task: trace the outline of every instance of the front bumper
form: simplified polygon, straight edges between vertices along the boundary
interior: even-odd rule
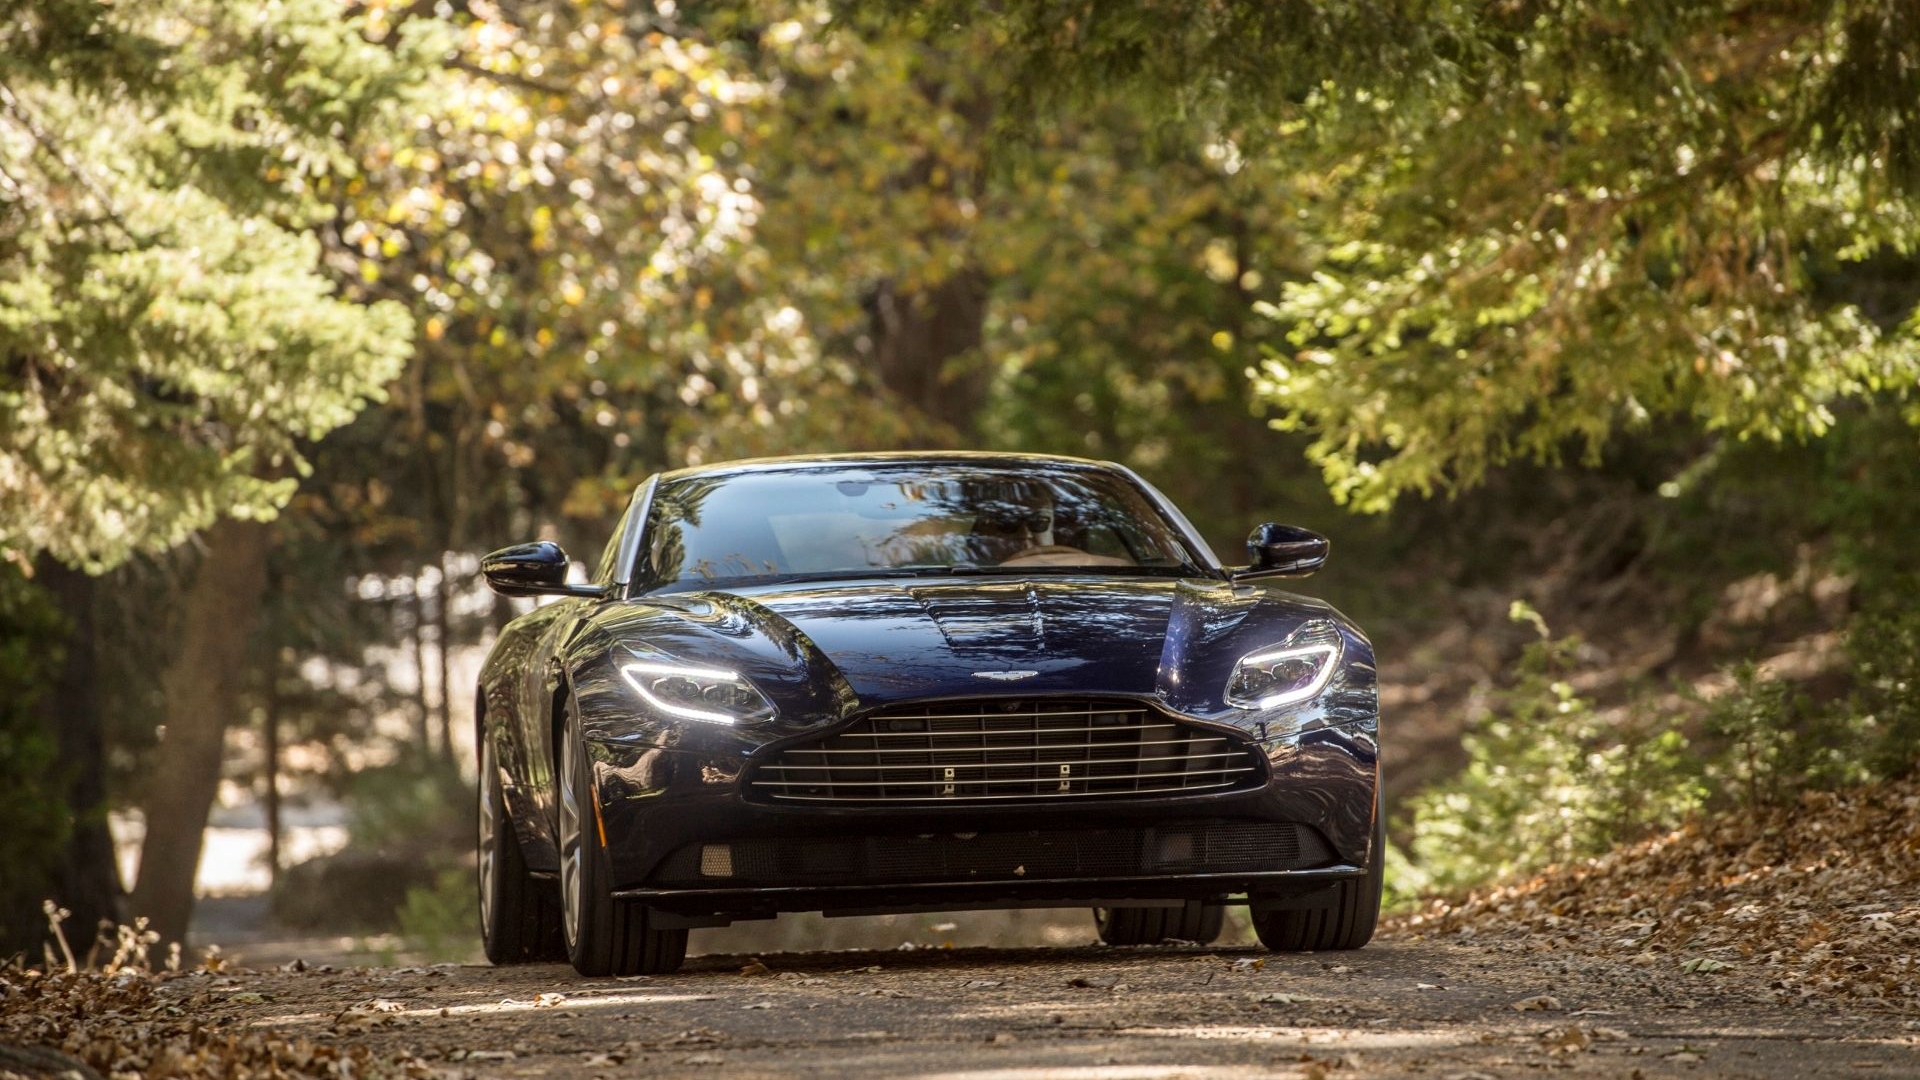
[[[1360,874],[1378,854],[1370,850],[1378,782],[1377,718],[1371,716],[1255,744],[1267,773],[1255,787],[1221,793],[1115,797],[1045,804],[854,807],[765,804],[745,796],[746,758],[729,748],[659,747],[590,739],[600,827],[606,836],[616,895],[670,911],[750,917],[788,911],[887,911],[1161,899],[1205,899],[1240,893],[1277,900]]]

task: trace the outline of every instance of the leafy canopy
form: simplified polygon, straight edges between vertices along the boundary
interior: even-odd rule
[[[985,22],[1001,28],[1033,117],[1042,106],[1118,93],[1181,128],[1213,133],[1249,156],[1286,162],[1295,180],[1273,196],[1292,201],[1315,273],[1270,290],[1258,307],[1288,335],[1253,372],[1255,394],[1284,428],[1305,430],[1334,495],[1364,510],[1384,510],[1399,494],[1468,485],[1509,459],[1594,458],[1613,433],[1678,419],[1741,438],[1786,439],[1823,435],[1846,399],[1910,395],[1920,375],[1914,337],[1916,198],[1920,198],[1920,8],[1903,0],[1556,1],[1235,3],[1089,3],[950,3],[900,17],[928,29]]]
[[[97,569],[172,545],[219,515],[269,517],[288,499],[304,463],[299,445],[345,423],[396,374],[408,352],[412,321],[397,304],[356,305],[339,298],[322,268],[314,227],[329,218],[332,194],[354,181],[356,145],[385,131],[438,56],[432,33],[416,32],[376,45],[329,0],[281,0],[259,7],[216,2],[46,0],[16,7],[0,31],[0,549],[16,560],[40,552]]]

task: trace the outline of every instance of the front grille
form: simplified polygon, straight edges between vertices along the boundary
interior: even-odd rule
[[[1335,860],[1329,844],[1315,829],[1298,824],[1199,820],[1138,828],[1029,831],[1002,833],[762,838],[689,844],[673,852],[650,877],[650,883],[665,887],[844,886],[1154,876],[1159,875],[1256,873],[1316,868]]]
[[[785,749],[754,771],[748,782],[751,793],[774,801],[844,805],[988,803],[1219,791],[1247,785],[1261,774],[1257,756],[1239,740],[1183,724],[1143,704],[1127,701],[1043,698],[967,700],[879,710],[816,743]]]

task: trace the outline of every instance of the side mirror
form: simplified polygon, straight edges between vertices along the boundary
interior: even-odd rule
[[[1231,571],[1231,577],[1236,581],[1269,577],[1309,575],[1323,565],[1330,551],[1330,542],[1325,536],[1300,527],[1269,522],[1258,526],[1250,534],[1247,541],[1250,565]]]
[[[560,595],[598,597],[604,596],[604,588],[592,585],[573,585],[566,582],[569,560],[563,549],[549,540],[507,547],[489,554],[482,560],[481,571],[490,588],[504,596]]]

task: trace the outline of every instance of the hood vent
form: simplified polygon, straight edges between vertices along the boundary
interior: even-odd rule
[[[1139,702],[1094,698],[983,698],[886,708],[859,718],[851,726],[813,743],[785,749],[752,773],[748,787],[754,795],[776,802],[840,805],[939,805],[1024,802],[1217,792],[1250,785],[1260,774],[1259,758],[1240,740],[1187,725]]]

